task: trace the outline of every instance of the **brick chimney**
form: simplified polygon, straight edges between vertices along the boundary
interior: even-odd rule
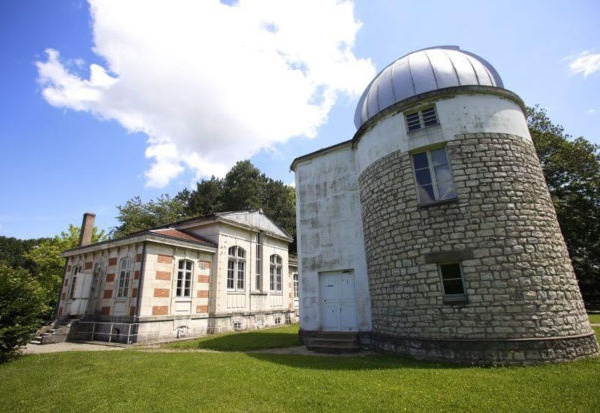
[[[84,213],[83,218],[78,246],[84,246],[90,244],[91,242],[92,233],[94,225],[95,217],[95,213]]]

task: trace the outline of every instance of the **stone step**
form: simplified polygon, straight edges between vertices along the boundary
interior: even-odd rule
[[[360,346],[356,343],[321,343],[317,344],[308,344],[306,349],[313,351],[323,353],[331,353],[335,354],[344,353],[352,353],[360,351]]]
[[[32,340],[31,339],[30,344],[41,345],[43,344],[41,340],[38,340],[37,338]]]
[[[325,344],[329,343],[336,344],[334,343],[345,344],[343,343],[357,344],[357,337],[332,338],[314,337],[307,340],[308,342],[316,344],[325,343]]]

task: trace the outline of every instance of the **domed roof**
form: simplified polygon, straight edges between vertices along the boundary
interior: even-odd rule
[[[472,53],[460,50],[459,46],[439,46],[412,52],[396,60],[381,71],[372,81],[363,93],[356,108],[354,123],[358,129],[368,120],[384,109],[398,102],[425,92],[451,87],[470,85],[489,86],[503,88],[503,83],[497,71],[484,59]]]

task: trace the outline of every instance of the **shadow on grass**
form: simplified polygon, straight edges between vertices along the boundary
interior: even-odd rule
[[[199,340],[177,343],[166,345],[166,347],[177,349],[203,349],[219,351],[245,351],[298,346],[300,343],[297,334],[282,333],[262,331],[260,332],[252,332],[222,335],[214,337],[209,336]]]
[[[323,356],[284,354],[252,353],[248,353],[247,356],[264,362],[268,362],[283,365],[290,367],[315,370],[379,370],[402,369],[464,369],[473,367],[469,366],[447,363],[421,361],[394,355],[360,355],[360,353],[355,356]]]

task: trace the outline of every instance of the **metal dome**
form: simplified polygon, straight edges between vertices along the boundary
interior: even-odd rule
[[[503,83],[497,71],[484,59],[472,53],[460,50],[459,46],[438,46],[412,52],[396,60],[381,71],[371,82],[362,95],[356,109],[354,122],[357,128],[361,127],[364,123],[384,109],[396,103],[425,92],[451,87],[470,85],[489,86],[503,88]]]

